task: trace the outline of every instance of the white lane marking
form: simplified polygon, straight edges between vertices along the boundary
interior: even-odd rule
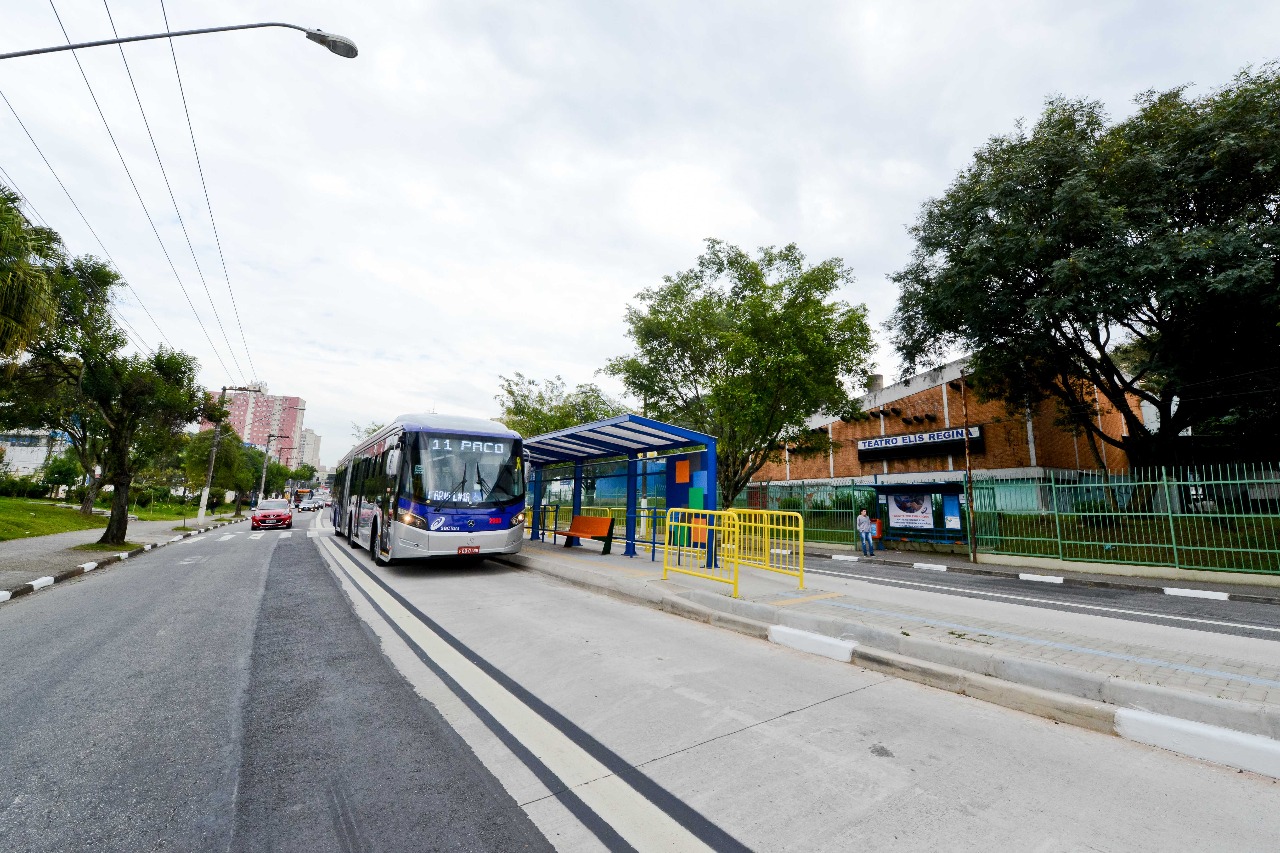
[[[1055,576],[1051,576],[1029,573],[1020,573],[1018,576],[1019,580],[1061,584],[1065,581],[1063,577]]]
[[[314,529],[307,530],[307,538],[314,538],[319,535],[318,531]]]
[[[284,538],[289,538],[293,535],[291,531],[285,531],[281,533],[279,538],[283,539]]]
[[[1224,592],[1205,590],[1182,588],[1171,588],[1167,587],[1162,589],[1166,595],[1209,599],[1218,600],[1229,600],[1229,594]]]
[[[912,564],[914,568],[919,569],[944,572],[948,571],[948,566],[941,564],[935,564],[929,563],[917,562]]]
[[[326,538],[320,545],[333,556],[337,564],[425,653],[514,737],[527,746],[547,767],[589,807],[638,850],[710,851],[709,847],[499,684],[445,641],[364,574],[353,561]]]
[[[261,532],[257,532],[259,533],[254,533],[250,534],[248,538],[252,540],[256,540],[261,539],[265,534]]]
[[[33,590],[37,590],[52,585],[55,579],[51,576],[45,576],[36,579],[30,582],[29,583]]]
[[[230,540],[234,538],[236,534],[224,534],[217,540],[221,542]]]
[[[805,571],[830,576],[856,579],[889,584],[897,584],[953,592],[982,595],[997,598],[1034,603],[1049,604],[1129,615],[1138,615],[1170,620],[1262,631],[1280,634],[1280,628],[1199,618],[1078,603],[1066,600],[1051,600],[972,589],[959,588],[873,576],[863,576],[842,572],[832,572],[815,569],[808,569]]]

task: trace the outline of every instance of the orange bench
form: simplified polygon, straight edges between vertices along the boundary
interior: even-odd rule
[[[598,541],[603,541],[604,545],[602,553],[606,555],[610,554],[614,528],[614,521],[613,517],[581,516],[576,515],[572,517],[570,528],[558,532],[566,538],[565,547],[571,547],[574,537],[592,539]]]

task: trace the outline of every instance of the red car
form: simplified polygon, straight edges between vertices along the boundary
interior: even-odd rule
[[[254,510],[251,519],[251,529],[258,530],[265,528],[276,528],[291,529],[293,519],[292,510],[287,500],[280,499],[261,500]]]

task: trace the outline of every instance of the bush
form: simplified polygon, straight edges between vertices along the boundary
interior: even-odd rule
[[[39,498],[46,497],[52,489],[51,485],[39,482],[28,476],[16,477],[5,475],[0,477],[0,497]]]

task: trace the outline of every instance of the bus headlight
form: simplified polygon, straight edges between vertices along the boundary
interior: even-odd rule
[[[402,511],[397,515],[397,520],[406,525],[427,531],[428,527],[426,520],[410,512]]]
[[[514,528],[519,526],[525,522],[526,518],[526,513],[523,511],[512,517],[510,526]]]

